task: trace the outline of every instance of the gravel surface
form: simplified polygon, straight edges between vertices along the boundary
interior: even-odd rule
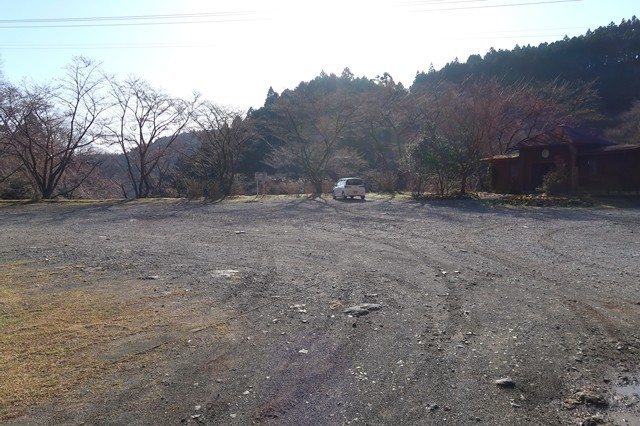
[[[102,292],[114,303],[131,299],[154,310],[158,319],[124,340],[107,342],[92,349],[93,356],[114,360],[119,365],[52,398],[28,407],[5,424],[99,424],[342,425],[479,424],[502,425],[608,424],[640,425],[640,399],[628,390],[640,376],[640,209],[536,209],[492,207],[473,200],[416,202],[390,200],[344,201],[302,198],[268,202],[155,202],[0,205],[0,267],[22,262],[37,270],[71,265],[82,270],[58,287],[38,290],[61,292],[75,290]]]

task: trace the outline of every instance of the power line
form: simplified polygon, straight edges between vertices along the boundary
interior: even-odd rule
[[[234,19],[212,20],[183,21],[161,22],[135,22],[115,23],[93,24],[82,24],[38,25],[6,25],[4,26],[0,25],[0,29],[22,29],[45,28],[87,28],[108,27],[143,26],[166,25],[200,24],[222,22],[228,23],[235,22],[245,22],[259,20],[260,18],[249,19],[246,18],[242,19]]]
[[[169,19],[200,18],[221,17],[258,14],[263,13],[263,11],[231,11],[227,12],[194,13],[184,14],[171,14],[149,15],[132,15],[110,16],[78,17],[52,18],[36,18],[14,19],[0,19],[0,24],[44,23],[69,22],[114,21],[120,21],[124,20],[129,21],[160,19]]]
[[[74,50],[78,49],[95,50],[130,49],[171,49],[194,48],[212,48],[220,45],[213,43],[140,43],[124,44],[99,43],[95,44],[69,44],[47,45],[0,45],[0,50]],[[484,39],[510,39],[545,38],[556,37],[559,39],[565,36],[566,33],[524,34],[507,35],[514,31],[496,31],[494,32],[482,32],[443,39],[440,41],[458,41]],[[526,30],[527,32],[548,31],[561,31],[569,29],[582,29],[586,31],[587,27],[569,27],[567,28],[558,28],[536,29]]]
[[[520,3],[494,4],[470,5],[472,6],[452,7],[425,9],[424,11],[432,12],[443,11],[470,10],[477,9],[499,8],[508,7],[533,6],[537,5],[563,3],[580,2],[584,0],[545,0],[543,1],[533,1]],[[450,2],[444,3],[444,0],[442,3],[437,0],[416,0],[404,2],[407,4],[419,6],[421,5],[430,6],[447,5],[454,3],[475,3],[488,1],[486,0],[457,0]]]
[[[234,12],[189,14],[157,15],[125,16],[74,18],[21,19],[9,20],[0,20],[0,29],[22,29],[45,28],[66,28],[134,26],[174,25],[211,23],[222,22],[237,22],[261,20],[261,12],[253,11],[247,12]],[[148,22],[159,19],[162,21],[158,21]]]
[[[240,22],[261,19],[267,11],[263,10],[212,12],[200,13],[133,15],[49,18],[0,19],[0,29],[17,28],[47,28],[56,27],[61,28],[119,26],[180,25],[186,25],[219,22]],[[46,45],[42,44],[20,45],[14,44],[0,45],[0,49],[11,50],[53,50],[84,49],[100,50],[119,49],[162,49],[185,48],[200,48],[211,47],[210,44],[187,43],[183,44],[169,43],[148,43],[117,44],[106,43],[98,44],[55,44]],[[507,4],[499,3],[490,4],[492,0],[407,0],[403,4],[434,6],[448,6],[456,4],[464,4],[464,6],[424,10],[419,11],[429,11],[460,10],[485,8],[525,6],[558,3],[579,2],[583,0],[541,0]],[[484,38],[515,38],[560,37],[564,35],[540,34],[530,34],[534,32],[552,32],[584,28],[578,27],[569,28],[547,28],[523,30],[501,31],[489,31],[478,34],[476,33],[450,39],[451,41]],[[496,34],[493,36],[484,36],[480,34]]]
[[[46,18],[0,19],[0,29],[65,28],[133,26],[168,25],[195,24],[222,22],[235,22],[260,20],[267,11],[263,10],[211,12],[201,13],[175,14],[140,15],[104,16],[80,17]],[[517,3],[484,4],[489,0],[408,0],[403,3],[409,6],[429,6],[430,8],[420,10],[426,12],[456,11],[493,8],[518,7],[551,4],[579,2],[584,0],[548,0],[528,1]]]
[[[96,50],[127,49],[167,49],[200,48],[209,48],[219,46],[219,45],[209,43],[207,44],[194,44],[190,43],[182,44],[170,44],[156,43],[152,44],[142,43],[136,44],[76,44],[42,45],[0,45],[0,49],[5,50],[75,50],[79,49]]]
[[[0,29],[23,29],[46,28],[70,28],[132,26],[174,25],[216,23],[222,22],[229,23],[234,22],[253,21],[263,19],[264,10],[250,10],[246,11],[211,12],[201,13],[175,14],[141,15],[102,16],[82,17],[46,18],[0,19]]]

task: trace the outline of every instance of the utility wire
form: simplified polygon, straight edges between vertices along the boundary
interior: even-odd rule
[[[60,28],[97,27],[116,26],[173,25],[180,24],[195,24],[219,22],[233,22],[257,20],[262,18],[266,11],[262,10],[177,14],[108,16],[49,18],[0,19],[0,29],[7,29]],[[580,2],[584,0],[544,0],[515,3],[485,4],[488,0],[409,0],[402,3],[408,6],[430,6],[419,11],[424,12],[456,11],[493,8],[533,6],[538,5],[563,3]],[[451,6],[452,5],[472,3],[472,5]],[[192,19],[187,21],[183,19]]]
[[[222,22],[226,23],[237,22],[245,22],[257,20],[260,18],[249,19],[246,18],[242,19],[234,19],[212,20],[182,21],[156,22],[139,22],[117,23],[89,24],[64,24],[54,25],[56,24],[48,25],[0,25],[0,29],[22,29],[45,28],[74,28],[91,27],[89,28],[106,27],[145,26],[166,25],[200,24]]]
[[[128,49],[169,49],[200,48],[210,48],[220,46],[216,44],[166,44],[158,43],[152,44],[140,43],[138,44],[72,44],[50,45],[0,45],[0,49],[5,50],[75,50],[79,49],[94,50]]]
[[[0,19],[0,29],[41,28],[66,28],[89,27],[122,26],[179,25],[186,25],[219,22],[240,22],[260,19],[268,11],[262,10],[177,14],[165,14],[106,16],[50,18]],[[135,44],[83,44],[49,45],[0,45],[0,49],[13,50],[59,50],[83,48],[84,49],[159,49],[211,47],[210,44],[133,43]],[[502,7],[519,7],[555,3],[579,2],[584,0],[545,0],[506,4],[490,4],[491,0],[408,0],[401,3],[406,5],[445,6],[456,4],[465,4],[465,6],[433,9],[420,9],[419,12],[432,12],[437,11],[479,9]],[[507,31],[500,32],[507,35],[484,36],[479,38],[510,38],[559,37],[563,35],[520,34],[523,30]],[[552,28],[524,30],[529,33],[539,31],[557,31],[581,28],[573,27],[571,28]],[[477,39],[478,35],[471,35],[467,37],[463,35],[450,40],[460,40]],[[483,34],[495,34],[490,31]]]
[[[429,9],[421,10],[430,12],[445,11],[467,10],[510,7],[528,6],[561,3],[580,2],[584,0],[547,0],[545,1],[535,1],[519,3],[505,4],[485,4],[473,6],[451,7]],[[408,4],[418,6],[422,5],[429,6],[438,5],[442,4],[447,6],[451,3],[435,3],[429,0],[417,0],[406,2]],[[452,2],[453,3],[472,3],[483,2],[487,0],[460,0]]]
[[[219,46],[218,44],[204,43],[188,43],[184,44],[158,43],[149,44],[145,43],[139,43],[137,44],[76,44],[54,45],[0,45],[0,49],[5,50],[74,50],[78,49],[95,50],[130,49],[173,49],[196,48],[213,48]],[[543,37],[548,38],[554,37],[560,39],[566,35],[566,33],[558,33],[556,34],[543,34],[521,35],[510,36],[506,35],[500,35],[494,36],[486,35],[482,36],[472,35],[448,38],[442,41],[459,41],[485,39],[493,40],[496,39],[513,39],[515,38],[522,39]]]
[[[491,0],[450,0],[452,1],[444,0],[405,0],[404,3],[414,5],[437,6],[448,6],[453,4],[466,3],[482,3],[482,5],[477,6],[473,5],[469,6],[462,6],[455,9],[473,9],[482,8],[505,7],[525,6],[547,4],[573,2],[580,2],[584,0],[547,0],[529,1],[521,3],[490,4],[484,4]],[[437,9],[440,10],[450,10],[448,9]]]
[[[169,19],[200,18],[225,17],[243,15],[250,15],[262,13],[261,11],[233,11],[229,12],[194,13],[184,14],[173,14],[151,15],[136,15],[81,17],[51,18],[37,18],[15,19],[0,19],[0,24],[44,23],[76,22],[107,21],[120,21],[124,20],[129,21],[160,19]]]

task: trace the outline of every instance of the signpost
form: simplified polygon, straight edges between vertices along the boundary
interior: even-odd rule
[[[259,196],[260,194],[260,185],[262,182],[262,196],[266,195],[266,191],[267,173],[265,172],[256,172],[254,175],[256,182],[256,195]]]

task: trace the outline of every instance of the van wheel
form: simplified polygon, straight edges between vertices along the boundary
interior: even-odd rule
[[[364,195],[360,197],[362,199],[360,200],[365,200],[365,196]]]
[[[343,191],[342,193],[342,198],[343,200],[346,199],[345,193]]]
[[[335,194],[336,193],[332,193],[332,196],[334,200],[337,198]]]

